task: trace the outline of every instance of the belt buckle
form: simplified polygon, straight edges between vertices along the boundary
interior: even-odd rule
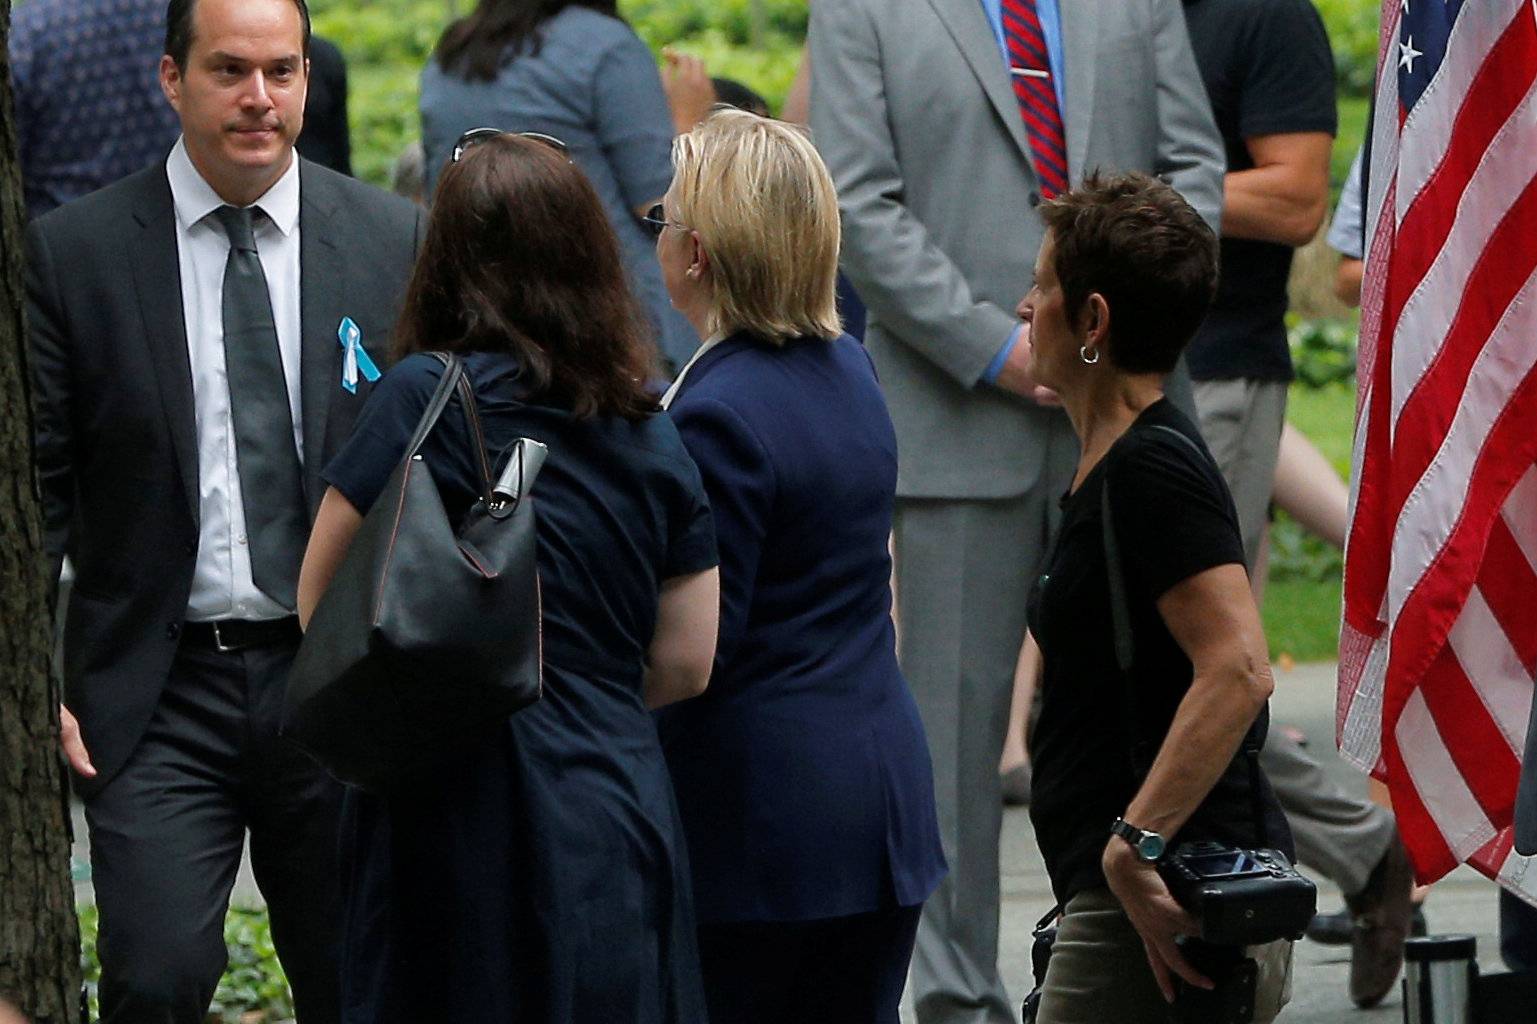
[[[221,653],[234,653],[241,649],[239,645],[228,645],[224,643],[220,628],[220,621],[214,620],[211,624],[216,650]]]

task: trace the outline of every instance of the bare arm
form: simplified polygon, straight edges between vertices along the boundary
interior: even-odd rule
[[[1244,140],[1256,167],[1226,174],[1222,227],[1224,236],[1273,242],[1296,247],[1307,244],[1319,230],[1327,211],[1329,179],[1329,158],[1333,140],[1327,132],[1304,132],[1256,136]]]
[[[702,694],[708,683],[715,654],[720,608],[720,581],[718,568],[663,581],[656,628],[649,649],[643,689],[646,705],[653,709]]]
[[[1334,288],[1335,295],[1349,307],[1359,307],[1361,300],[1364,277],[1364,260],[1348,257],[1342,257],[1336,272]]]
[[[316,607],[326,591],[348,550],[363,519],[362,514],[335,487],[329,487],[324,494],[301,567],[297,599],[301,627],[306,629]]]
[[[1261,624],[1244,567],[1231,564],[1211,568],[1172,587],[1158,602],[1158,610],[1174,639],[1193,664],[1194,677],[1146,778],[1122,817],[1132,825],[1167,836],[1175,835],[1209,793],[1234,756],[1245,733],[1267,701],[1273,686]],[[1176,935],[1197,933],[1195,922],[1176,904],[1155,868],[1138,860],[1128,842],[1111,836],[1101,857],[1106,879],[1144,941],[1152,969],[1166,998],[1173,999],[1173,973],[1205,988],[1207,983],[1184,959],[1175,944]]]

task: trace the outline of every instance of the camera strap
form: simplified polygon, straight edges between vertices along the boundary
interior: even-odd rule
[[[1133,776],[1140,783],[1150,770],[1157,749],[1141,765],[1139,755],[1144,745],[1138,725],[1136,689],[1132,679],[1135,647],[1125,575],[1112,514],[1110,491],[1113,446],[1107,460],[1101,490],[1101,507],[1103,543],[1107,567],[1115,657],[1127,698],[1122,704],[1128,739],[1128,754]],[[1256,721],[1246,732],[1239,752],[1247,762],[1257,847],[1269,846],[1259,774],[1260,744],[1256,736],[1258,725]],[[1155,430],[1172,436],[1215,468],[1208,453],[1181,431],[1162,424],[1154,424],[1141,429]]]

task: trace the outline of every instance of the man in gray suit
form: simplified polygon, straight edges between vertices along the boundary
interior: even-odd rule
[[[1222,201],[1223,150],[1175,0],[820,0],[811,10],[812,128],[839,189],[844,223],[844,268],[869,306],[868,344],[880,371],[898,433],[900,460],[895,535],[902,664],[917,697],[929,738],[950,878],[926,904],[914,962],[915,1001],[920,1021],[1001,1022],[1015,1020],[997,970],[1000,803],[997,768],[1006,727],[1013,667],[1025,629],[1025,602],[1059,496],[1070,483],[1078,448],[1066,418],[1025,372],[1028,345],[1012,310],[1029,287],[1043,228],[1034,206],[1097,168],[1148,171],[1168,179],[1215,228]]]
[[[27,235],[29,337],[36,384],[36,453],[52,556],[70,551],[77,572],[64,637],[63,741],[85,806],[99,919],[100,1009],[105,1024],[194,1024],[203,1021],[227,957],[221,926],[246,837],[301,1024],[339,1021],[338,784],[276,733],[285,680],[301,634],[294,613],[298,571],[329,457],[345,440],[369,390],[366,354],[344,360],[344,344],[383,357],[413,260],[420,223],[413,205],[300,159],[293,152],[305,100],[309,20],[303,0],[171,0],[161,86],[179,118],[182,138],[160,163],[34,220]]]

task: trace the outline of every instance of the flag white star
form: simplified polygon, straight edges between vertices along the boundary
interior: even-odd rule
[[[1405,15],[1409,13],[1409,0],[1401,0],[1401,5],[1402,11]]]
[[[1414,49],[1412,35],[1406,41],[1399,44],[1400,52],[1399,66],[1406,69],[1409,73],[1413,74],[1413,63],[1416,58],[1423,56],[1423,52]]]

